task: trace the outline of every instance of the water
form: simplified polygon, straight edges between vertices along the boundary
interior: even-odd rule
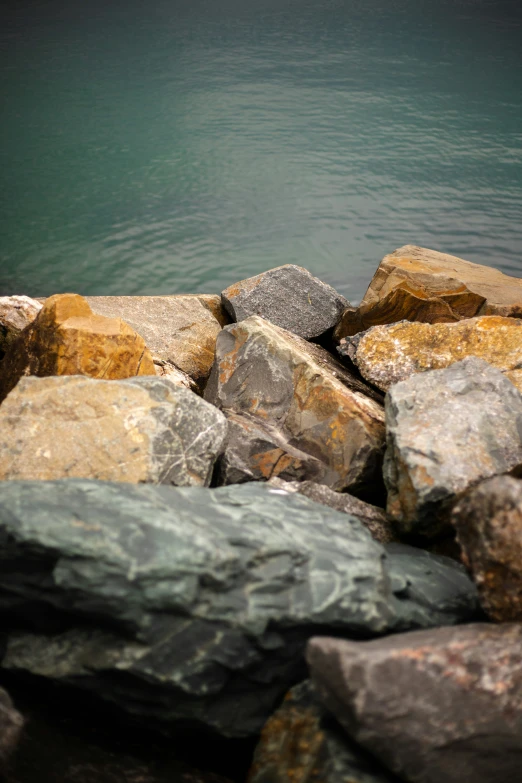
[[[383,255],[404,243],[422,244],[522,275],[522,15],[519,0],[177,0],[69,0],[9,3],[0,13],[0,70],[2,78],[2,121],[0,125],[0,291],[45,295],[59,291],[99,294],[217,292],[233,281],[286,262],[301,264],[357,302]]]

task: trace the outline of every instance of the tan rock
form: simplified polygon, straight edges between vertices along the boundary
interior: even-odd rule
[[[85,299],[76,294],[60,294],[48,298],[34,321],[24,329],[10,347],[1,365],[0,386],[0,400],[2,400],[23,376],[82,375],[105,379],[118,379],[140,375],[156,375],[152,358],[144,341],[130,326],[119,318],[108,318],[94,314]]]
[[[13,296],[0,297],[0,358],[4,354],[8,347],[20,333],[27,326],[35,319],[42,306],[38,301],[22,295],[15,295]]]
[[[459,322],[431,324],[405,321],[390,325],[376,326],[361,334],[343,339],[339,347],[340,355],[348,355],[357,366],[364,378],[385,392],[395,383],[404,380],[414,374],[435,369],[442,369],[469,356],[481,358],[504,373],[518,388],[522,388],[522,349],[522,320],[497,316],[484,316],[463,320]]]
[[[358,309],[347,309],[334,333],[336,340],[355,334],[376,325],[393,323],[404,320],[434,323],[452,322],[480,315],[498,315],[508,317],[522,317],[522,279],[507,276],[493,268],[472,263],[459,258],[428,249],[407,245],[386,256],[382,261]]]

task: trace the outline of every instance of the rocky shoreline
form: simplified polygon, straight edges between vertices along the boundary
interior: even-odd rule
[[[6,782],[109,783],[342,783],[519,783],[522,761],[522,280],[434,251],[408,245],[383,258],[359,308],[299,266],[286,265],[232,285],[219,296],[84,297],[63,293],[39,301],[20,295],[0,298],[0,610],[3,630],[0,671],[0,768]],[[56,744],[52,763],[42,748]]]

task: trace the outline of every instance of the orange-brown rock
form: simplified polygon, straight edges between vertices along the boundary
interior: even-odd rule
[[[0,400],[4,399],[22,376],[83,375],[108,380],[156,374],[152,358],[144,340],[126,323],[119,318],[109,318],[94,314],[84,297],[73,294],[60,294],[48,298],[34,321],[25,328],[11,345],[2,363],[0,379]]]
[[[456,257],[416,246],[407,245],[384,257],[357,311],[347,308],[333,336],[338,340],[365,330],[376,325],[393,323],[404,320],[432,323],[453,322],[479,315],[498,315],[508,317],[522,317],[522,279],[507,276],[493,268],[472,263]]]
[[[518,389],[522,391],[522,355],[522,319],[493,316],[483,316],[454,323],[431,324],[403,321],[396,324],[377,326],[355,336],[344,338],[338,348],[340,354],[349,357],[356,365],[364,378],[385,392],[394,384],[418,373],[447,367],[470,356],[481,358],[504,373]]]

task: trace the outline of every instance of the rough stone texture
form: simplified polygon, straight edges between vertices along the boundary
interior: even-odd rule
[[[495,269],[485,266],[474,264],[456,257],[419,247],[407,245],[386,256],[381,262],[359,307],[355,312],[351,309],[346,310],[334,334],[337,339],[363,331],[375,325],[393,323],[403,320],[433,323],[450,322],[481,315],[497,315],[509,317],[522,317],[522,279],[507,276]]]
[[[393,526],[382,509],[359,499],[347,493],[336,492],[324,485],[308,480],[299,481],[287,480],[278,477],[270,478],[270,484],[275,487],[284,491],[292,493],[298,492],[312,500],[341,512],[356,516],[369,531],[374,539],[383,543],[389,543],[397,539]]]
[[[149,351],[141,337],[119,318],[107,318],[93,314],[85,299],[75,294],[63,294],[49,297],[33,322],[23,330],[11,345],[2,362],[2,371],[0,375],[0,402],[9,393],[23,376],[84,375],[108,380],[125,378],[140,375],[155,375],[156,371]]]
[[[150,350],[157,366],[166,363],[174,366],[198,383],[206,380],[210,372],[214,359],[216,338],[225,320],[224,314],[221,310],[219,296],[177,295],[175,296],[97,296],[85,297],[93,311],[104,316],[121,318],[142,336]]]
[[[470,357],[445,369],[415,375],[391,387],[386,399],[387,448],[384,463],[384,477],[388,492],[387,511],[401,531],[431,535],[450,525],[447,512],[456,495],[482,479],[507,472],[522,465],[522,395],[500,372],[478,358]]]
[[[452,518],[462,550],[464,563],[469,568],[478,587],[483,608],[494,621],[522,621],[522,482],[513,478],[503,476],[488,480],[471,490],[462,498],[454,509]]]
[[[227,415],[231,413],[253,417],[280,431],[282,439],[294,448],[311,455],[326,467],[321,482],[338,489],[350,488],[355,489],[378,480],[384,444],[384,416],[380,404],[361,393],[368,388],[338,363],[324,350],[303,340],[257,316],[253,316],[238,324],[227,327],[219,334],[216,346],[216,360],[205,393],[205,398],[223,410]]]
[[[469,356],[479,357],[506,374],[513,383],[522,391],[522,372],[516,369],[522,365],[522,320],[495,316],[485,316],[463,320],[457,323],[442,323],[434,324],[403,322],[390,325],[372,327],[367,331],[341,341],[337,351],[343,356],[348,356],[357,366],[364,378],[385,392],[394,384],[407,378],[416,373],[445,368]]]
[[[327,783],[400,783],[394,775],[383,768],[362,749],[347,738],[341,727],[325,709],[317,697],[310,681],[305,681],[290,690],[281,706],[268,721],[263,729],[259,743],[256,749],[247,783]]]
[[[12,296],[0,297],[0,359],[9,346],[20,333],[25,328],[34,320],[41,308],[41,304],[35,300],[23,295],[16,295]]]
[[[16,749],[18,745],[24,724],[24,720],[22,716],[15,708],[11,698],[5,689],[0,687],[0,774],[5,772],[6,765]]]
[[[151,377],[112,381],[102,381],[80,376],[43,378],[23,378],[0,407],[0,479],[50,479],[80,477],[112,481],[166,483],[184,486],[209,484],[216,459],[224,443],[227,425],[222,413],[190,391],[178,387],[169,380]]]
[[[300,495],[288,495],[261,483],[214,489],[118,484],[73,479],[51,482],[0,482],[0,618],[7,637],[2,668],[31,673],[86,689],[170,732],[179,722],[204,725],[231,737],[257,734],[287,689],[304,677],[303,649],[307,639],[321,627],[327,633],[370,636],[400,629],[469,621],[478,615],[477,590],[464,571],[451,561],[430,556],[427,566],[419,567],[418,553],[402,546],[398,553],[375,542],[357,519],[324,507]]]
[[[324,703],[333,712],[350,736],[373,753],[389,768],[405,780],[414,783],[496,783],[518,783],[522,767],[522,625],[508,624],[500,626],[478,624],[457,628],[443,628],[400,635],[367,642],[351,642],[325,638],[311,639],[308,648],[307,657],[313,680]]]
[[[288,264],[234,284],[222,292],[223,303],[234,321],[239,322],[253,315],[257,315],[305,339],[317,338],[336,326],[345,308],[350,306],[347,300],[331,287],[313,276],[305,269],[299,266]]]

